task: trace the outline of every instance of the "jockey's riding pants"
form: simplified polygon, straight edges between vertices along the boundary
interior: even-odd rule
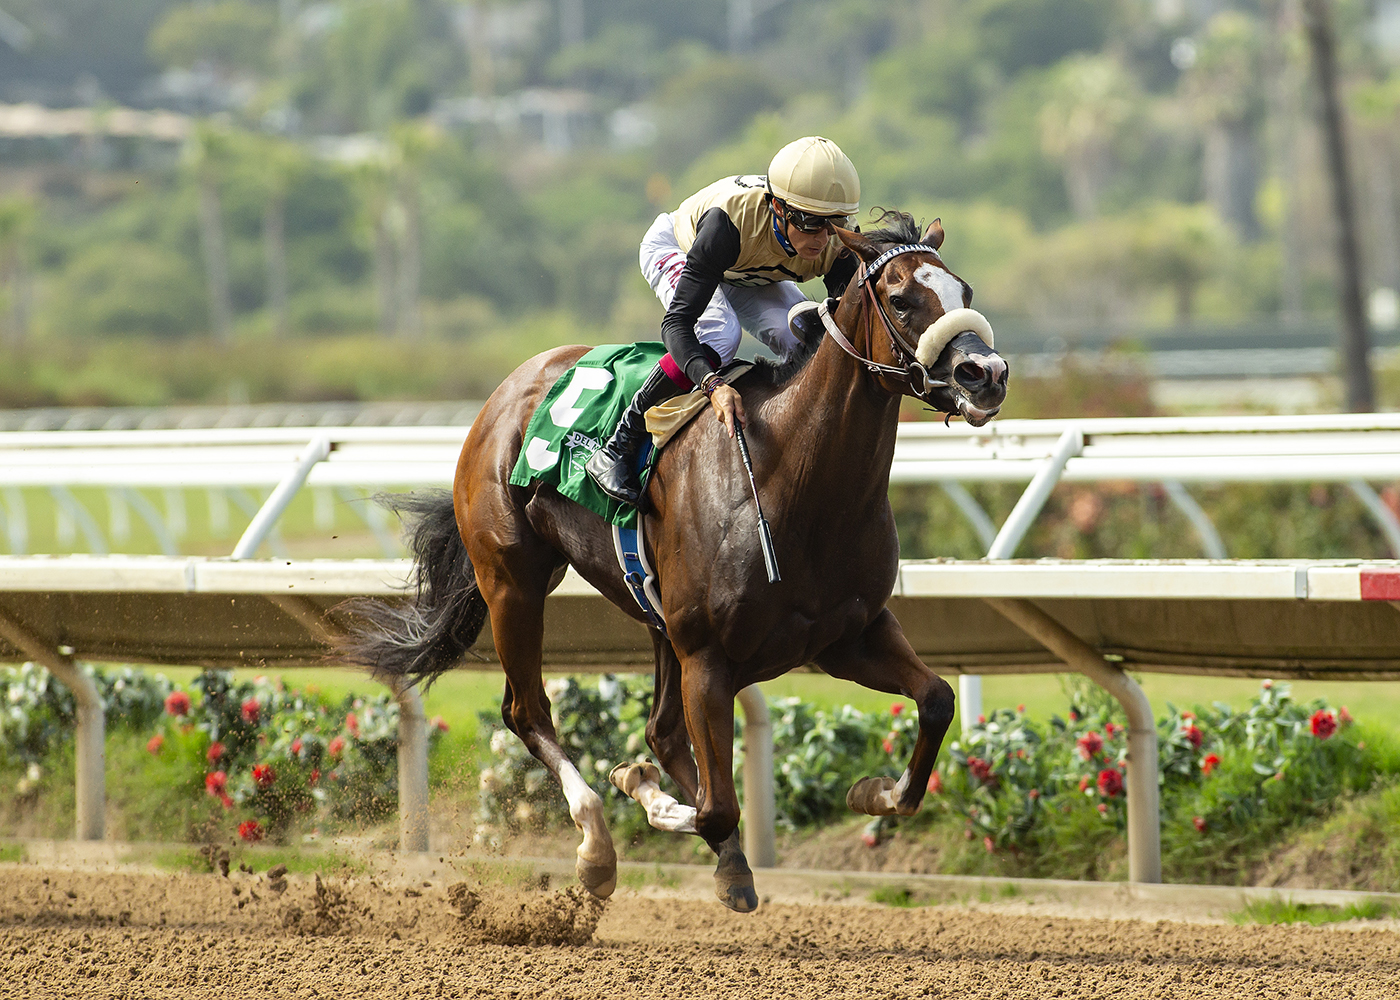
[[[719,285],[696,324],[695,331],[698,341],[718,352],[722,365],[733,359],[739,347],[742,330],[746,329],[780,358],[785,358],[800,345],[788,326],[788,310],[807,298],[794,282],[785,281],[759,286]],[[686,259],[677,242],[671,213],[661,213],[643,237],[639,253],[641,271],[664,307],[669,308]]]

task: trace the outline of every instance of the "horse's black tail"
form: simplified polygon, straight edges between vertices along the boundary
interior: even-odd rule
[[[336,609],[346,613],[347,629],[337,640],[337,653],[341,658],[367,667],[382,681],[404,677],[429,683],[456,664],[479,637],[487,616],[487,606],[477,587],[474,572],[457,526],[451,492],[444,490],[426,490],[405,494],[379,494],[374,500],[398,514],[406,523],[406,541],[415,558],[416,596],[404,605],[368,598],[351,599]]]

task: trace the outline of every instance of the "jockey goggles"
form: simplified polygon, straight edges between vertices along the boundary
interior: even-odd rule
[[[781,202],[782,212],[785,221],[805,234],[817,234],[831,227],[848,228],[850,217],[845,215],[822,215],[805,211],[791,207],[785,202]]]

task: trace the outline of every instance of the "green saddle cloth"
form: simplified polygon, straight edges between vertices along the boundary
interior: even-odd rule
[[[543,482],[612,523],[627,528],[635,527],[637,514],[635,507],[617,502],[598,489],[583,469],[588,459],[612,435],[629,403],[666,351],[662,342],[638,342],[624,345],[605,345],[592,349],[555,382],[529,422],[522,449],[510,477],[510,483],[521,487]],[[644,486],[650,475],[656,452],[651,448],[640,475]]]

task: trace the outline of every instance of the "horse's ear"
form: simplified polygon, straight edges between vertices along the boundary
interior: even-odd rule
[[[930,223],[925,232],[922,239],[923,243],[930,245],[937,249],[941,248],[945,235],[940,219],[937,218]]]
[[[842,243],[868,264],[875,260],[881,254],[878,247],[859,233],[837,227],[833,227],[835,233]]]

